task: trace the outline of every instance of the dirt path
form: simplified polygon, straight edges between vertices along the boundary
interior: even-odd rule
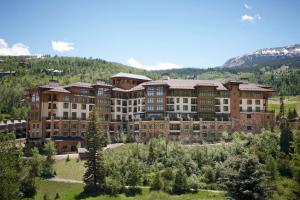
[[[66,179],[54,177],[54,178],[47,179],[47,180],[56,182],[71,183],[81,183],[82,185],[83,181],[76,180],[70,179]]]
[[[62,160],[66,159],[68,155],[69,155],[69,158],[72,159],[77,159],[78,157],[78,153],[72,153],[68,154],[56,155],[54,157],[55,160]],[[115,144],[110,144],[105,147],[104,150],[108,149],[112,149],[117,148],[124,145],[124,143],[113,143]]]

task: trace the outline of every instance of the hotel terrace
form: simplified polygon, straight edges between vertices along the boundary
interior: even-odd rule
[[[235,131],[258,132],[263,128],[273,128],[275,120],[273,112],[268,112],[268,98],[273,91],[270,87],[257,84],[235,81],[222,82],[213,80],[182,80],[165,77],[161,80],[152,81],[149,77],[125,73],[118,73],[112,77],[112,85],[99,81],[93,83],[74,83],[69,85],[61,86],[55,81],[50,81],[48,85],[39,86],[30,90],[30,98],[31,106],[29,115],[27,135],[28,142],[38,144],[50,138],[55,141],[59,153],[63,153],[77,151],[78,146],[85,147],[85,136],[87,131],[89,114],[95,106],[99,112],[100,122],[103,130],[113,136],[121,132],[138,137],[141,142],[146,142],[150,137],[162,136],[169,140],[176,140],[188,143],[208,141],[209,142],[218,141],[224,131],[231,132]]]

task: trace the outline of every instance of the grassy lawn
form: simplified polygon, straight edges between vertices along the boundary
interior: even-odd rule
[[[285,111],[287,114],[289,109],[294,110],[292,109],[296,108],[297,113],[300,114],[300,96],[287,96],[289,97],[285,97],[285,103],[284,101],[285,107]],[[280,98],[278,97],[274,97],[269,100],[269,108],[268,106],[269,111],[275,110],[276,115],[277,114],[279,113],[280,105]]]
[[[132,197],[128,197],[123,194],[116,196],[112,196],[106,195],[95,197],[88,197],[83,199],[90,200],[161,200],[159,199],[166,200],[195,200],[199,199],[200,200],[205,199],[218,200],[222,200],[227,199],[223,193],[217,193],[205,191],[201,191],[197,193],[192,194],[176,195],[170,195],[163,192],[149,192],[149,189],[143,189],[143,194]],[[43,200],[44,195],[47,194],[49,199],[54,199],[57,192],[61,199],[65,200],[82,199],[78,197],[83,190],[83,184],[66,183],[62,183],[42,180],[39,183],[39,187],[38,192],[35,198],[37,200]]]
[[[77,162],[77,159],[71,159],[70,161],[66,162],[66,160],[56,160],[54,166],[54,167],[56,171],[56,177],[60,178],[69,179],[80,180],[81,182],[84,172],[85,168],[84,167],[84,161],[81,161]]]

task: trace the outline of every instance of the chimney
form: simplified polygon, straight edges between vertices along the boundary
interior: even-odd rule
[[[50,79],[48,85],[55,87],[58,87],[59,86],[59,82],[56,80],[51,79],[51,81]]]
[[[165,75],[162,77],[162,80],[170,80],[170,77]]]

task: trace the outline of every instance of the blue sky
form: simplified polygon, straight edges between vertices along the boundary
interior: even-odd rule
[[[153,0],[149,1],[137,0],[91,0],[87,1],[79,0],[55,0],[47,1],[21,0],[17,1],[13,0],[6,1],[0,0],[0,54],[12,55],[29,54],[47,54],[65,56],[96,57],[129,65],[149,69],[155,69],[175,67],[211,67],[223,64],[227,59],[266,47],[276,47],[300,43],[300,0],[250,0],[246,1],[234,0],[229,1],[219,0],[180,0]]]

